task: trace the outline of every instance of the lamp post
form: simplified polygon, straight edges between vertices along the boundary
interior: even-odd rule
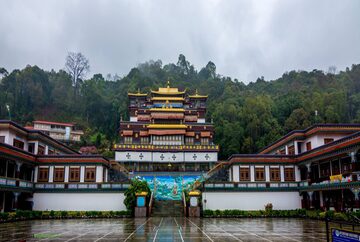
[[[11,120],[11,116],[10,107],[7,103],[6,106],[9,116],[9,120]]]

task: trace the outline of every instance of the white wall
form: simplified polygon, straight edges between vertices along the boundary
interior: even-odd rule
[[[127,210],[123,202],[125,197],[123,193],[98,193],[92,192],[90,193],[35,193],[33,198],[34,204],[33,210],[52,210],[57,211],[61,210],[70,211],[114,211]]]
[[[230,209],[249,210],[264,210],[264,206],[268,203],[272,203],[273,209],[278,210],[284,210],[297,209],[301,208],[301,197],[299,196],[299,192],[204,192],[202,196],[203,200],[203,208],[213,210],[219,209],[220,210]],[[208,202],[204,203],[205,198]]]
[[[122,162],[130,161],[145,162],[218,162],[218,152],[147,152],[125,151],[116,151],[115,154],[115,160]],[[173,155],[175,155],[175,160],[173,159]],[[163,157],[163,159],[160,158]]]

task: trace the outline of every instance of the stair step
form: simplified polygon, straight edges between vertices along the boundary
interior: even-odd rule
[[[183,205],[182,201],[170,200],[158,200],[160,201],[155,200],[154,203],[151,216],[183,216]]]

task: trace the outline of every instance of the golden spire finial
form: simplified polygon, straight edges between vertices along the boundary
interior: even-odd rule
[[[170,88],[170,81],[168,79],[167,84],[167,88]]]
[[[197,97],[198,93],[198,89],[197,88],[195,94]]]
[[[140,88],[138,88],[138,94],[140,94]]]

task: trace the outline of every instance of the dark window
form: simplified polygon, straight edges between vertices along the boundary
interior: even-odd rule
[[[250,169],[248,168],[241,168],[240,166],[240,181],[250,181]]]
[[[295,181],[295,179],[294,168],[286,168],[284,169],[285,181]]]
[[[279,149],[278,154],[284,155],[285,154],[286,154],[285,148],[280,150]]]
[[[28,146],[28,152],[33,153],[35,152],[35,144],[33,143],[29,143]]]
[[[54,171],[54,182],[64,182],[64,168],[55,168]]]
[[[270,180],[273,181],[280,181],[280,168],[270,168]]]
[[[79,182],[80,180],[80,168],[70,168],[69,173],[69,181],[72,182]]]
[[[21,140],[14,139],[13,142],[13,146],[19,148],[20,149],[24,149],[24,142],[20,141]]]
[[[45,153],[45,147],[41,145],[38,145],[38,153],[36,154],[40,155],[44,155]]]
[[[306,145],[306,150],[308,151],[312,149],[312,147],[311,142],[307,142]]]
[[[324,144],[327,144],[332,142],[335,140],[332,138],[324,138]]]
[[[39,182],[48,182],[49,172],[49,168],[39,168],[38,179]]]
[[[255,168],[255,180],[258,181],[264,181],[265,179],[265,173],[264,168]]]
[[[0,143],[5,143],[5,136],[0,136]]]
[[[85,181],[88,182],[95,182],[96,178],[96,168],[90,168],[86,167],[85,170]]]
[[[295,149],[294,145],[290,146],[288,148],[288,154],[290,155],[294,155],[295,153]]]

